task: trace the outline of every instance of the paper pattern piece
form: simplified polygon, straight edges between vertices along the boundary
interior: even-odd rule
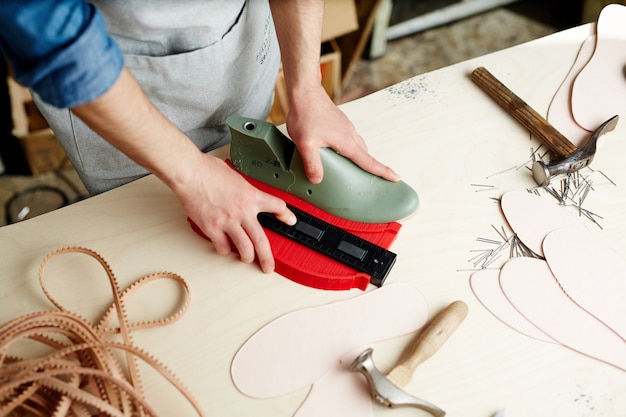
[[[626,259],[618,254],[592,234],[578,229],[561,229],[548,234],[545,239],[543,247],[550,268],[563,290],[567,294],[581,307],[601,321],[621,336],[626,346]]]
[[[271,322],[252,336],[238,351],[231,366],[231,376],[236,386],[243,394],[257,398],[267,398],[283,395],[314,384],[348,352],[371,343],[414,332],[423,326],[428,319],[428,306],[422,294],[413,286],[399,283],[385,286],[348,300],[289,313]]]
[[[475,295],[488,310],[506,324],[523,334],[544,341],[553,340],[571,349],[626,370],[626,304],[623,300],[626,289],[626,259],[613,251],[590,232],[579,219],[553,200],[526,192],[509,192],[502,197],[502,210],[507,220],[522,242],[537,253],[544,256],[546,260],[526,257],[509,259],[500,270],[484,270],[476,272],[470,277],[470,284]]]
[[[322,416],[363,417],[369,417],[373,415],[372,402],[367,384],[364,378],[359,377],[349,370],[350,365],[363,350],[359,349],[344,356],[340,363],[336,362],[327,373],[314,383],[308,395],[305,400],[295,413],[293,417],[318,417]]]
[[[595,49],[591,58],[575,79],[572,88],[572,108],[573,116],[579,125],[588,130],[593,131],[604,122],[615,115],[623,115],[626,109],[626,77],[624,71],[626,63],[626,32],[623,28],[626,24],[626,7],[618,4],[612,4],[603,8],[598,18]]]
[[[514,258],[504,264],[500,274],[500,282],[506,296],[515,307],[522,314],[531,322],[562,344],[576,351],[601,360],[626,371],[626,344],[623,339],[597,319],[582,309],[565,294],[554,277],[545,261],[532,258]]]
[[[470,278],[471,289],[482,305],[505,324],[517,331],[527,336],[547,342],[555,342],[552,338],[529,321],[511,304],[502,290],[499,279],[500,273],[500,269],[483,269],[472,274]]]
[[[551,200],[523,191],[514,191],[503,194],[501,201],[501,207],[507,221],[512,229],[526,246],[539,255],[543,256],[542,242],[548,233],[562,227],[585,228],[584,224],[575,216]]]
[[[590,36],[583,43],[572,67],[551,101],[547,114],[547,121],[552,125],[577,147],[584,145],[591,134],[591,131],[585,129],[578,124],[573,117],[571,100],[572,96],[572,85],[576,77],[592,57],[595,48],[596,38],[595,34]]]

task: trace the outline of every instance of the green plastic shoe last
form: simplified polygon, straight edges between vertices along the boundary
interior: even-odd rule
[[[416,210],[418,203],[418,196],[412,188],[402,181],[392,182],[365,171],[351,161],[328,148],[319,149],[324,170],[324,177],[320,184],[312,184],[305,175],[302,159],[294,143],[272,124],[264,121],[237,116],[231,116],[226,120],[232,134],[230,153],[231,162],[236,169],[247,176],[294,195],[336,216],[353,221],[368,223],[385,223],[405,218]]]

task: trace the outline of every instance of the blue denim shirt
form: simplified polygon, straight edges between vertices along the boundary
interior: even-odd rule
[[[41,97],[43,101],[60,108],[67,108],[86,103],[98,97],[108,90],[117,79],[123,66],[123,57],[117,45],[107,32],[104,20],[96,7],[83,0],[2,0],[0,11],[0,51],[10,62],[18,82],[30,88]]]

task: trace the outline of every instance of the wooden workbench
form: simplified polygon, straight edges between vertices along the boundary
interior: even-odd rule
[[[466,320],[439,353],[422,365],[407,390],[444,408],[450,417],[488,417],[506,406],[508,417],[547,416],[623,416],[626,412],[626,383],[625,372],[557,345],[534,340],[513,331],[490,314],[476,299],[469,286],[471,250],[478,248],[477,237],[491,234],[491,226],[506,224],[494,199],[506,191],[533,188],[533,181],[526,169],[490,176],[525,162],[532,144],[529,133],[504,112],[469,80],[467,74],[477,66],[484,66],[543,115],[574,60],[580,45],[592,28],[583,26],[423,75],[342,106],[367,141],[372,154],[394,167],[421,197],[418,212],[405,222],[392,249],[399,257],[386,283],[406,282],[418,287],[434,312],[456,299],[465,300],[471,309]],[[190,231],[185,214],[172,193],[152,176],[45,215],[0,229],[0,323],[29,312],[51,309],[37,282],[38,265],[46,254],[62,246],[81,245],[95,250],[107,259],[123,286],[148,273],[167,269],[183,276],[191,285],[192,305],[183,320],[165,328],[136,331],[134,341],[167,364],[198,398],[208,416],[291,416],[305,397],[306,390],[270,400],[249,399],[237,391],[228,374],[234,354],[249,336],[273,319],[291,311],[357,296],[362,291],[328,292],[300,286],[276,274],[262,275],[257,265],[242,264],[235,256],[219,257],[210,244]],[[618,184],[595,194],[593,204],[603,217],[603,229],[592,229],[618,251],[626,255],[626,216],[623,208],[626,203],[626,124],[622,124],[602,143],[594,164]],[[49,286],[62,301],[89,316],[94,306],[110,302],[110,292],[98,266],[63,257],[51,271]],[[162,383],[144,376],[148,397],[163,415],[194,415],[187,404]],[[380,369],[390,365],[410,339],[409,335],[373,345]],[[173,295],[168,291],[139,294],[128,301],[138,313],[155,311]],[[420,415],[417,410],[391,411],[375,406],[375,416]],[[475,182],[495,185],[491,190],[477,192]]]

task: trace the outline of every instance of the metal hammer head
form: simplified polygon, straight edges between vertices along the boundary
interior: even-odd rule
[[[570,174],[587,166],[591,163],[595,155],[597,147],[597,142],[600,136],[614,129],[617,124],[619,117],[616,115],[605,122],[592,133],[585,145],[565,157],[552,161],[546,164],[542,161],[536,161],[533,163],[532,170],[533,177],[538,185],[543,186],[547,186],[552,178],[558,175],[565,174]]]
[[[402,406],[413,407],[426,411],[436,417],[442,417],[446,414],[444,411],[432,404],[417,398],[407,393],[391,382],[375,366],[372,357],[372,349],[370,348],[360,354],[353,362],[350,369],[363,374],[367,380],[369,385],[371,395],[377,402],[388,407]]]

